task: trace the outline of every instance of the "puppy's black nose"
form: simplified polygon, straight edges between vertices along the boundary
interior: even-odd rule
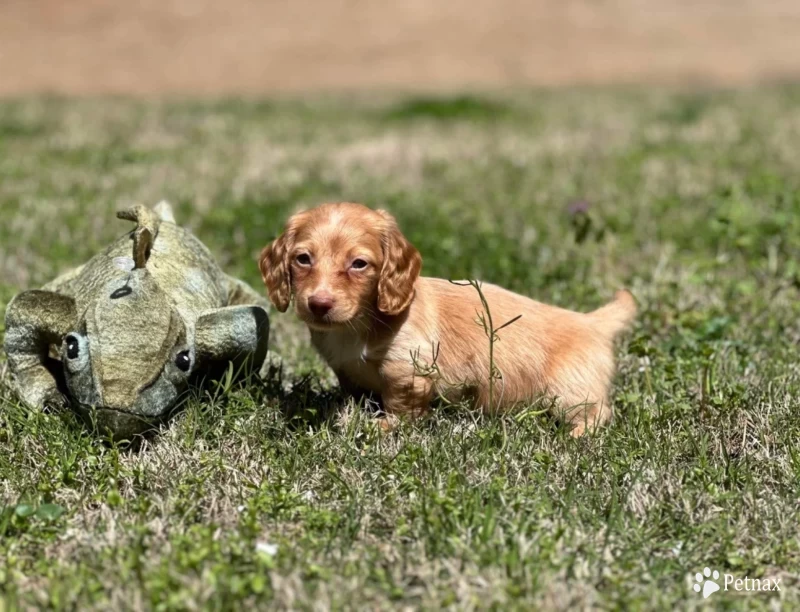
[[[308,298],[308,305],[309,309],[315,316],[322,317],[326,315],[334,306],[334,301],[333,296],[326,292],[322,292],[313,295]]]

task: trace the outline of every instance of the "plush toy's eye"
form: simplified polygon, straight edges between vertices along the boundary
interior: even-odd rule
[[[74,336],[70,335],[66,337],[66,354],[68,359],[72,360],[76,359],[79,355],[79,344],[78,339]]]
[[[190,369],[191,363],[191,359],[189,351],[182,351],[176,355],[175,364],[181,371],[186,372]]]

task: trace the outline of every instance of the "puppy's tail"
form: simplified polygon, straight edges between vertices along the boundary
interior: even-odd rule
[[[637,304],[632,294],[626,290],[621,290],[616,292],[614,300],[587,315],[604,334],[613,338],[628,327],[634,318],[637,312]]]

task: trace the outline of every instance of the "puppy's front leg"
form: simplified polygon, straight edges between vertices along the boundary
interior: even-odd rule
[[[340,389],[344,395],[351,396],[357,401],[359,401],[368,396],[370,392],[352,381],[344,372],[335,370],[333,371],[337,377]]]
[[[401,362],[392,362],[384,365],[381,373],[383,378],[382,398],[385,415],[379,419],[379,425],[385,431],[391,431],[398,425],[398,419],[416,419],[427,413],[433,392],[433,384],[429,377],[416,375],[412,366]]]

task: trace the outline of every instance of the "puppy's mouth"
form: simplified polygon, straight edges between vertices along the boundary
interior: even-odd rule
[[[308,327],[317,331],[328,331],[348,326],[351,322],[351,319],[344,319],[337,317],[333,317],[329,314],[322,316],[317,316],[311,313],[304,313],[302,318]]]
[[[339,326],[340,324],[313,317],[304,320],[309,328],[319,331],[327,331],[335,328]]]

